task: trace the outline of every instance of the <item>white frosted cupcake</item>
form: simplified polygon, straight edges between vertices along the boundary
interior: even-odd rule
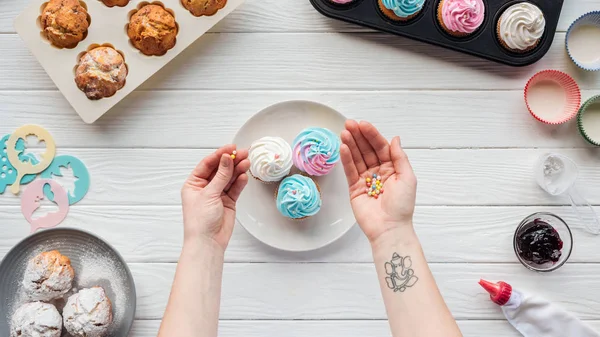
[[[291,146],[283,139],[279,137],[264,137],[253,142],[249,150],[250,170],[251,175],[256,179],[265,183],[270,183],[279,182],[289,174],[293,164]]]
[[[497,32],[499,41],[504,48],[515,53],[525,53],[537,47],[545,31],[546,24],[543,12],[537,6],[527,2],[523,2],[511,6],[505,10],[498,21],[497,28]]]

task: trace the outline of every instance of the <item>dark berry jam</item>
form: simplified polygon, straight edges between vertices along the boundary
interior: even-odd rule
[[[558,232],[548,223],[540,219],[536,219],[531,222],[523,226],[523,230],[519,232],[517,239],[517,247],[520,257],[525,260],[537,264],[544,264],[550,262],[554,263],[558,262],[562,254],[563,242],[560,237]]]

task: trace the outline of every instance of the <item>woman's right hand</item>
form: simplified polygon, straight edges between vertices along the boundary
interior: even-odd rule
[[[391,145],[372,124],[363,121],[359,123],[350,119],[346,124],[346,129],[342,133],[341,160],[343,164],[349,187],[352,208],[357,222],[372,244],[377,241],[381,235],[389,231],[407,226],[412,227],[412,220],[415,207],[417,180],[406,154],[401,147],[400,137],[393,137]],[[383,192],[377,199],[367,194],[366,177],[372,178],[373,174],[380,176],[383,184]]]

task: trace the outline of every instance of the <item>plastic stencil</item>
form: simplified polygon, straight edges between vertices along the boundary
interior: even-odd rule
[[[21,197],[21,209],[24,216],[31,226],[31,233],[33,233],[40,228],[49,228],[54,227],[61,223],[67,216],[69,209],[69,200],[66,192],[61,185],[56,182],[51,180],[39,179],[30,184]],[[44,199],[44,190],[46,185],[49,185],[53,198],[54,203],[58,206],[59,210],[55,212],[51,212],[42,217],[33,220],[33,214],[40,206],[40,201]]]
[[[0,146],[2,150],[0,152],[0,194],[4,193],[5,190],[8,185],[12,185],[15,181],[17,176],[17,171],[10,162],[7,155],[7,142],[10,136],[10,134],[3,137],[0,141]],[[37,163],[37,159],[33,156],[30,156],[23,153],[25,149],[25,143],[22,139],[17,141],[15,148],[18,153],[19,160],[27,162]],[[21,184],[27,184],[35,179],[36,175],[25,175],[21,180]]]
[[[66,168],[71,168],[75,177],[74,187],[73,191],[66,188],[70,206],[81,200],[85,196],[89,189],[90,183],[90,176],[88,170],[81,160],[75,157],[67,155],[61,155],[56,157],[55,158],[49,167],[41,173],[41,177],[45,179],[52,179],[53,176],[62,177],[61,168],[68,169]],[[49,200],[54,201],[47,185],[44,191]]]
[[[34,125],[24,125],[13,132],[6,143],[8,160],[17,171],[17,176],[10,189],[13,194],[18,194],[19,192],[22,178],[27,174],[36,174],[46,169],[51,163],[54,158],[56,151],[56,147],[53,139],[49,132],[40,126]],[[46,149],[44,153],[40,155],[40,163],[24,162],[19,159],[19,152],[17,152],[16,147],[18,141],[26,139],[29,135],[35,135],[41,143],[43,140],[46,144]]]

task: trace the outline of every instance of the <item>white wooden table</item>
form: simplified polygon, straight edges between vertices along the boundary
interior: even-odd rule
[[[53,133],[60,152],[76,155],[86,163],[92,173],[92,190],[81,203],[73,207],[64,225],[93,231],[113,244],[129,263],[137,284],[138,298],[137,319],[131,336],[155,337],[166,302],[182,242],[182,229],[179,192],[181,184],[197,162],[216,147],[230,141],[238,128],[253,114],[272,103],[293,99],[315,100],[334,107],[351,118],[369,119],[388,136],[401,135],[420,182],[415,223],[437,281],[465,336],[482,337],[518,336],[476,283],[480,277],[511,282],[514,286],[529,288],[557,302],[600,329],[600,238],[574,230],[575,248],[568,265],[549,275],[534,274],[518,264],[512,249],[512,232],[523,217],[537,211],[552,211],[576,223],[564,200],[551,199],[537,188],[530,171],[539,154],[552,150],[570,156],[581,166],[582,189],[592,203],[600,206],[600,155],[580,138],[573,123],[556,129],[543,126],[528,115],[521,95],[525,82],[538,70],[553,68],[569,72],[581,83],[584,99],[600,92],[600,74],[582,74],[572,65],[564,50],[565,29],[581,13],[600,9],[598,0],[566,0],[554,45],[542,61],[526,68],[513,68],[403,38],[379,33],[324,18],[305,0],[250,0],[95,124],[84,125],[14,32],[12,20],[28,3],[24,0],[0,1],[0,130],[3,135],[25,123],[38,123]],[[227,250],[221,316],[221,336],[311,337],[316,336],[390,336],[368,244],[357,227],[331,247],[307,254],[287,254],[265,247],[238,226]],[[9,194],[0,197],[0,258],[29,231],[19,208],[19,199]]]

